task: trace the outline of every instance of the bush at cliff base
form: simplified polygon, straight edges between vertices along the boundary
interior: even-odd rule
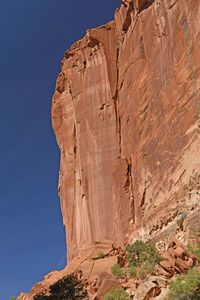
[[[116,289],[111,291],[104,296],[104,300],[128,300],[130,299],[128,295],[124,289],[119,287],[119,288]]]
[[[120,266],[121,265],[116,264],[112,266],[111,269],[112,274],[117,278],[124,278],[125,276],[125,275],[122,270]]]
[[[39,294],[34,297],[34,300],[61,300],[59,299],[66,300],[77,300],[87,298],[87,291],[85,291],[82,282],[76,279],[74,276],[70,275],[60,280],[51,286],[50,287],[49,295]]]
[[[129,272],[133,277],[137,276],[142,279],[149,273],[155,271],[157,264],[166,258],[162,258],[156,249],[156,246],[151,241],[147,241],[146,243],[140,240],[140,241],[137,240],[134,244],[130,245],[130,244],[127,245],[125,249],[127,255],[127,259],[129,263]]]
[[[176,281],[174,281],[170,282],[170,290],[168,296],[169,299],[176,300],[200,300],[200,273],[195,269],[190,269],[187,274],[179,275],[177,277]]]

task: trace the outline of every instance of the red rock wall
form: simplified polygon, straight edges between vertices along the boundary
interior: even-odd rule
[[[138,237],[144,238],[161,230],[185,210],[188,214],[197,207],[199,202],[198,193],[193,196],[192,181],[198,180],[200,172],[200,58],[200,2],[196,0],[176,0],[134,1],[122,1],[121,7],[116,11],[115,20],[96,29],[88,30],[86,36],[71,47],[65,54],[52,103],[52,123],[61,152],[59,183],[59,190],[64,224],[66,231],[69,259],[79,254],[81,250],[97,240],[113,240],[121,246],[130,239]]]

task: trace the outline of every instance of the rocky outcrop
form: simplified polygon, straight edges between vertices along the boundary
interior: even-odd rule
[[[200,178],[200,91],[200,2],[195,0],[150,0],[124,0],[115,14],[115,20],[96,29],[88,30],[85,37],[73,45],[65,54],[62,64],[62,70],[58,78],[52,104],[52,122],[61,154],[59,182],[59,192],[67,241],[69,260],[79,254],[81,250],[98,240],[111,239],[121,247],[128,241],[137,238],[156,237],[170,226],[168,233],[174,234],[173,228],[183,212],[187,217],[198,210]]]
[[[195,255],[188,251],[186,247],[178,241],[176,239],[172,239],[169,244],[167,251],[162,254],[162,257],[166,258],[165,259],[165,260],[160,262],[161,267],[163,268],[159,270],[159,274],[169,278],[170,277],[177,273],[185,273],[191,268],[192,268],[197,259]]]
[[[62,71],[57,81],[56,91],[53,99],[52,112],[52,120],[58,143],[61,150],[61,157],[59,183],[59,194],[61,198],[61,204],[64,224],[66,228],[67,235],[68,255],[69,259],[74,256],[80,253],[80,250],[91,244],[96,240],[108,239],[112,239],[110,232],[114,233],[113,216],[115,210],[114,205],[118,205],[112,201],[113,195],[112,172],[113,166],[118,155],[118,141],[116,131],[116,113],[113,98],[115,92],[117,72],[116,69],[116,56],[117,50],[115,21],[110,23],[98,29],[89,30],[84,39],[78,42],[69,50],[65,53],[65,57],[62,63]],[[122,236],[118,235],[119,239],[123,240]],[[115,223],[116,231],[118,226]],[[115,59],[112,58],[114,53]]]
[[[139,265],[135,275],[131,277],[129,269],[129,262],[126,257],[126,253],[120,248],[116,248],[111,241],[97,242],[93,245],[83,251],[81,255],[71,260],[64,270],[58,271],[54,271],[46,275],[42,281],[34,285],[29,294],[23,293],[16,299],[21,300],[34,300],[34,296],[41,294],[48,294],[50,286],[54,284],[61,279],[69,275],[75,276],[78,280],[82,280],[88,293],[89,299],[94,300],[103,300],[106,293],[121,286],[131,297],[131,299],[140,300],[144,300],[157,299],[164,300],[169,290],[169,279],[175,280],[177,274],[185,273],[197,263],[197,257],[189,251],[188,251],[184,245],[174,238],[168,243],[167,248],[161,255],[165,259],[155,266],[155,270],[150,273],[147,273],[144,278],[139,273]],[[116,264],[120,264],[121,261],[122,270],[123,274],[122,278],[116,278],[111,272],[111,267]],[[99,252],[104,255],[99,256]]]
[[[158,285],[151,280],[147,280],[149,281],[146,281],[138,287],[138,288],[135,294],[133,299],[136,300],[149,300],[154,298],[159,295],[161,291]],[[155,279],[154,280],[155,282]]]
[[[122,249],[115,247],[112,241],[101,241],[94,244],[81,252],[81,255],[71,260],[69,264],[63,270],[59,271],[53,271],[45,276],[43,280],[35,284],[32,288],[29,294],[25,293],[20,294],[17,299],[20,300],[33,300],[35,295],[42,294],[42,293],[47,294],[50,286],[54,284],[61,279],[71,274],[72,274],[79,280],[83,279],[89,294],[90,298],[95,297],[97,292],[98,299],[103,299],[101,295],[103,292],[103,297],[106,292],[113,288],[120,286],[120,284],[112,274],[111,276],[111,266],[117,263],[119,258],[121,257]],[[103,253],[103,257],[99,257],[99,253]],[[100,285],[101,289],[99,290]]]

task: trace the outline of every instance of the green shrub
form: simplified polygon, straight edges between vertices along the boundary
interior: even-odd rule
[[[145,269],[146,268],[140,267],[138,271],[138,278],[140,279],[144,279],[148,273],[147,272]]]
[[[155,245],[150,241],[146,242],[146,243],[142,241],[136,241],[135,243],[131,245],[129,243],[125,249],[127,255],[127,259],[129,263],[129,273],[131,272],[131,268],[136,267],[137,267],[138,271],[138,277],[140,278],[144,278],[147,274],[152,272],[156,270],[156,266],[160,261],[164,260],[157,251]]]
[[[127,254],[127,260],[129,261],[129,265],[137,266],[142,264],[145,259],[145,257],[143,258],[145,252],[146,246],[146,244],[144,242],[140,241],[137,240],[133,245],[128,244],[125,249],[125,250]]]
[[[125,250],[127,254],[127,260],[129,261],[129,265],[138,266],[140,266],[145,263],[155,264],[155,265],[163,260],[164,260],[157,251],[155,245],[150,241],[149,241],[145,243],[142,241],[137,241],[132,245],[128,244]]]
[[[125,277],[125,276],[121,268],[118,264],[116,264],[112,266],[111,269],[112,274],[117,278],[121,278]]]
[[[168,294],[168,298],[170,299],[177,300],[196,300],[200,299],[200,274],[198,271],[194,269],[190,269],[187,274],[182,275],[178,275],[176,281],[174,281],[170,282],[170,290]]]
[[[111,291],[104,296],[104,300],[128,300],[130,299],[128,295],[124,289],[119,287],[119,288],[116,289]]]
[[[83,299],[87,297],[87,291],[84,290],[82,282],[78,280],[72,275],[70,275],[58,281],[54,284],[50,286],[50,291],[48,296],[43,294],[39,294],[34,297],[34,300],[61,300],[59,299],[66,300],[74,300]]]
[[[103,252],[99,252],[98,254],[98,258],[104,258],[104,253]]]
[[[147,276],[146,275],[151,273],[154,272],[156,268],[156,264],[148,262],[145,262],[147,263],[142,264],[138,271],[138,277],[141,279],[143,279]]]
[[[133,278],[137,276],[137,271],[136,267],[132,266],[130,266],[128,270],[128,272],[131,278]]]

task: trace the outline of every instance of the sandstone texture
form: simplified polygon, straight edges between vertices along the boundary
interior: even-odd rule
[[[84,38],[73,45],[65,54],[62,64],[62,70],[58,78],[52,102],[52,122],[61,154],[59,181],[59,191],[68,249],[68,261],[80,254],[82,250],[98,240],[114,240],[116,245],[123,246],[129,241],[151,237],[159,240],[160,233],[165,239],[170,234],[174,236],[177,230],[177,222],[181,217],[185,223],[195,215],[199,217],[200,183],[200,47],[200,2],[196,0],[157,0],[153,1],[137,0],[124,0],[116,11],[114,20],[98,28],[88,30]],[[186,231],[180,239],[192,239],[191,232]]]

